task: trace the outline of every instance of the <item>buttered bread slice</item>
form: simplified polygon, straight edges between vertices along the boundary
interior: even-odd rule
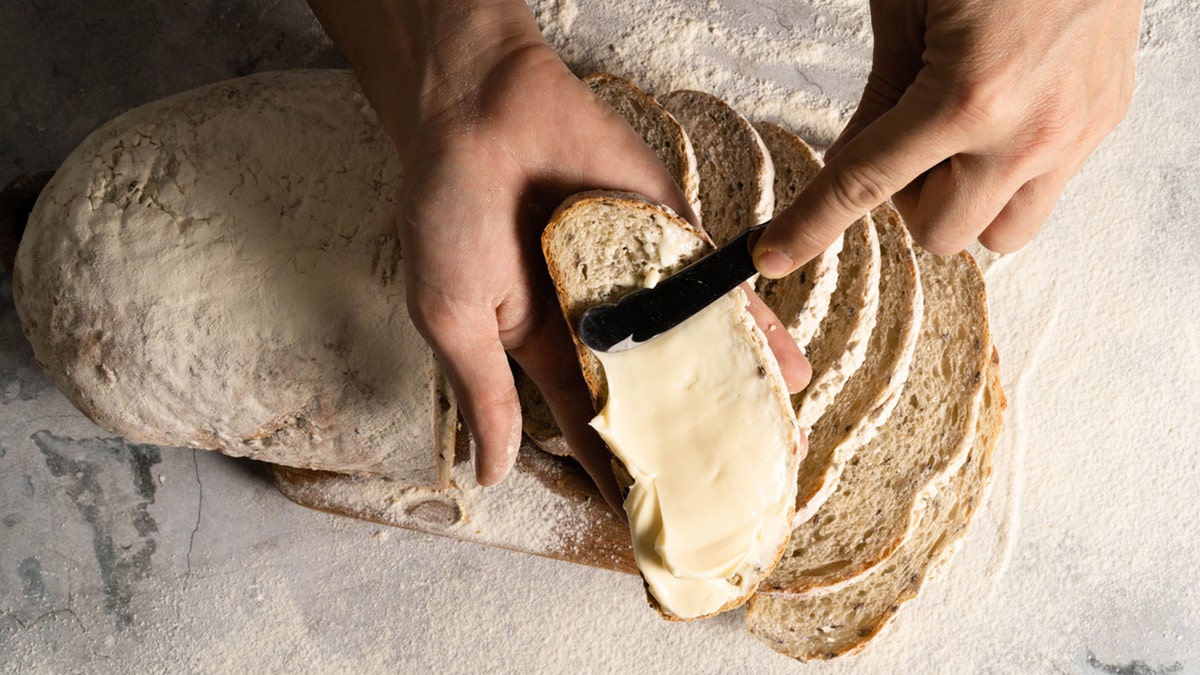
[[[629,517],[635,557],[653,604],[667,619],[699,619],[743,604],[774,566],[789,537],[802,444],[781,371],[746,306],[746,294],[739,287],[677,327],[637,347],[623,352],[596,354],[576,339],[580,362],[599,413],[592,423],[616,456],[615,471],[627,494],[623,505]],[[671,211],[629,193],[589,192],[573,197],[557,209],[543,236],[543,251],[565,315],[573,329],[586,309],[651,285],[712,249],[707,236]]]

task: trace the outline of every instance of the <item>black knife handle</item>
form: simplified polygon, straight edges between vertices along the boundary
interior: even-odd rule
[[[752,276],[757,272],[751,254],[751,243],[767,225],[763,224],[749,229],[715,251],[663,280],[652,288],[641,289],[622,298],[615,304],[601,304],[587,310],[581,317],[577,332],[584,344],[596,351],[612,352],[614,347],[627,348],[645,342],[683,322]]]

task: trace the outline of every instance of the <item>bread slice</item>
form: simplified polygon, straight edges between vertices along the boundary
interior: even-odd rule
[[[807,346],[806,355],[812,367],[812,377],[806,388],[792,398],[802,432],[808,433],[833,402],[849,378],[863,364],[878,312],[881,259],[878,235],[870,216],[865,216],[848,228],[843,235],[844,245],[839,255],[837,284],[831,296],[829,307],[816,334]]]
[[[701,618],[741,605],[775,564],[789,534],[794,503],[794,476],[801,458],[801,441],[781,373],[760,329],[745,308],[745,294],[739,287],[719,302],[729,301],[730,313],[719,315],[720,326],[727,326],[734,348],[711,362],[714,371],[739,374],[738,398],[761,397],[768,405],[756,408],[746,427],[772,440],[773,455],[752,480],[772,507],[757,515],[762,524],[755,535],[742,530],[737,537],[751,537],[750,553],[729,575],[711,582],[723,586],[716,603],[707,601],[682,612],[663,592],[673,590],[678,578],[661,572],[670,564],[659,556],[659,543],[688,537],[673,527],[672,509],[708,508],[718,515],[726,505],[702,492],[708,483],[695,483],[695,491],[684,489],[689,506],[671,503],[667,486],[696,467],[706,466],[706,476],[740,471],[743,465],[714,443],[674,447],[664,438],[654,450],[667,459],[657,466],[672,467],[657,474],[618,462],[614,469],[627,492],[626,505],[635,534],[635,553],[653,605],[668,619]],[[633,194],[589,191],[567,200],[555,213],[543,235],[543,250],[564,314],[573,330],[585,309],[646,286],[650,279],[670,274],[711,249],[711,243],[704,234],[668,210]],[[706,389],[702,383],[694,389],[712,394],[695,400],[701,408],[661,413],[664,428],[675,428],[671,420],[707,428],[720,419],[729,403],[720,399],[722,388]],[[581,366],[602,421],[608,412],[619,407],[620,400],[610,400],[609,378],[598,358],[575,337]],[[644,386],[666,392],[669,364],[658,360],[659,369],[644,374]],[[646,512],[638,506],[645,499],[661,505],[657,522],[647,529],[639,528]],[[679,404],[674,396],[647,396],[649,406]],[[679,336],[698,329],[691,319],[672,332]],[[652,349],[649,345],[635,348],[629,352]],[[709,373],[699,373],[701,383]]]
[[[765,145],[749,121],[726,103],[707,93],[680,89],[659,99],[662,105],[674,115],[691,139],[699,165],[701,206],[704,214],[702,221],[704,229],[718,245],[724,244],[745,230],[769,219],[774,211],[774,168]]]
[[[779,279],[760,278],[755,285],[756,292],[779,318],[802,351],[806,351],[808,345],[829,308],[831,297],[837,284],[837,263],[843,244],[843,237],[839,236],[837,240],[821,253],[792,274]],[[795,198],[816,176],[823,164],[816,152],[799,137],[777,125],[763,122],[754,124],[769,152],[775,171],[774,186],[775,204],[774,217],[791,205]]]
[[[983,279],[974,261],[967,253],[941,258],[919,249],[917,255],[924,298],[924,314],[909,378],[894,412],[873,441],[857,451],[843,472],[836,490],[812,518],[796,527],[784,558],[762,588],[764,592],[798,594],[821,588],[832,589],[862,576],[888,558],[914,531],[922,503],[944,485],[966,459],[986,384],[985,370],[992,352]]]
[[[583,83],[597,96],[613,108],[643,139],[652,149],[681,189],[696,215],[701,217],[699,192],[699,176],[697,162],[691,141],[681,125],[668,110],[630,81],[610,73],[595,73],[582,79]],[[524,433],[541,449],[557,456],[570,456],[570,450],[545,401],[536,387],[522,371],[516,369],[515,379],[522,409]]]
[[[970,453],[944,490],[931,499],[921,511],[913,534],[898,550],[873,572],[850,585],[830,592],[816,592],[799,596],[758,594],[751,599],[746,615],[747,626],[753,635],[777,651],[799,660],[828,659],[858,652],[890,622],[902,604],[914,598],[926,581],[932,579],[956,550],[973,516],[985,502],[992,471],[994,446],[1000,430],[1005,403],[999,380],[998,365],[994,360],[988,364],[980,418],[974,432]]]
[[[657,101],[628,80],[609,73],[596,73],[585,77],[582,81],[591,91],[620,114],[654,151],[669,173],[680,187],[696,215],[701,217],[699,189],[700,181],[696,157],[691,140],[680,124],[670,112]]]
[[[844,467],[857,450],[874,438],[879,428],[890,416],[907,381],[920,327],[924,303],[911,236],[894,208],[886,203],[872,212],[880,243],[881,261],[877,318],[868,342],[865,361],[849,378],[831,405],[817,421],[809,433],[809,450],[798,477],[796,525],[809,520],[834,491]]]
[[[388,477],[414,485],[440,486],[448,479],[456,413],[429,349],[407,316],[401,253],[394,226],[395,199],[403,174],[395,149],[348,71],[294,71],[262,74],[197,89],[132,110],[97,129],[65,161],[37,201],[18,251],[14,280],[15,303],[36,356],[60,391],[100,426],[133,442],[209,449],[289,466]]]

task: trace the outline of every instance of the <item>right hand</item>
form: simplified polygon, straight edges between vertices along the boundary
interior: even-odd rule
[[[870,0],[875,43],[872,69],[860,104],[847,127],[827,153],[825,169],[760,238],[754,255],[760,271],[771,278],[786,275],[824,249],[848,226],[879,203],[892,196],[917,242],[938,255],[958,252],[977,237],[983,245],[1000,252],[1016,251],[1031,239],[1048,216],[1069,179],[1125,113],[1132,93],[1141,1],[1126,0]]]

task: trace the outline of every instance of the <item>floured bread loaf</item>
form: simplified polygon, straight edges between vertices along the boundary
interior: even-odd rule
[[[912,536],[877,569],[854,583],[832,591],[793,595],[756,594],[748,606],[746,621],[751,633],[776,650],[799,660],[827,659],[859,651],[894,618],[900,606],[915,597],[926,580],[934,576],[953,553],[965,533],[971,518],[986,499],[993,465],[992,458],[1005,404],[996,365],[989,364],[982,401],[981,415],[973,435],[970,453],[944,490],[938,492],[920,511]]]
[[[774,168],[769,154],[761,138],[750,123],[734,109],[716,97],[702,92],[684,90],[672,92],[659,100],[670,111],[684,128],[694,147],[700,174],[700,200],[703,213],[702,225],[718,246],[734,238],[745,230],[769,219],[774,212]]]
[[[616,455],[618,479],[627,491],[625,505],[634,539],[634,554],[653,603],[667,618],[692,620],[742,605],[775,563],[790,531],[801,442],[782,375],[762,333],[745,307],[747,297],[739,287],[677,327],[637,347],[618,353],[596,354],[576,340],[582,367],[599,413],[593,424]],[[573,328],[586,308],[619,298],[673,272],[712,248],[706,236],[670,211],[632,195],[592,191],[569,199],[556,211],[543,235],[543,250],[567,321]]]
[[[835,588],[868,573],[887,558],[913,533],[922,504],[960,468],[969,451],[986,384],[984,372],[992,352],[982,276],[968,253],[943,258],[918,250],[918,260],[924,297],[924,314],[909,377],[898,405],[876,437],[851,458],[834,492],[813,517],[796,527],[786,555],[761,590],[772,593],[801,593],[820,588]]]
[[[387,476],[413,484],[437,486],[447,480],[455,413],[446,389],[436,385],[434,358],[407,316],[401,255],[392,216],[402,173],[397,154],[348,71],[297,71],[263,74],[198,89],[132,110],[96,130],[65,162],[38,199],[20,246],[13,280],[16,305],[38,361],[70,400],[103,428],[136,442],[209,449],[291,466]]]

